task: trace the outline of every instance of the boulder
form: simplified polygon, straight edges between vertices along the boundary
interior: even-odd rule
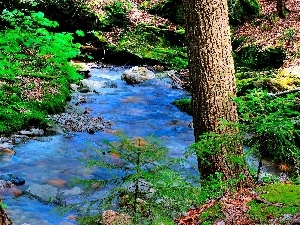
[[[4,175],[0,175],[0,180],[12,182],[11,183],[18,186],[21,185],[25,184],[25,180],[22,178],[17,177],[11,174],[6,174]]]
[[[153,79],[155,78],[155,74],[151,71],[148,69],[144,67],[140,67],[136,66],[124,71],[121,77],[122,80],[126,81],[126,83],[131,84],[138,84],[148,80]]]
[[[42,202],[48,204],[58,204],[58,206],[61,202],[58,196],[59,193],[57,188],[48,184],[43,185],[37,184],[31,184],[24,192],[24,194],[26,194],[32,197],[37,199]]]
[[[273,83],[281,87],[281,89],[294,89],[300,86],[300,66],[291,66],[291,67],[280,69],[276,77],[272,79]]]

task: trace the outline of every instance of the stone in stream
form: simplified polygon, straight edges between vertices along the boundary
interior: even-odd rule
[[[25,180],[21,178],[15,176],[11,174],[6,174],[4,175],[0,175],[0,180],[6,181],[10,181],[13,184],[18,186],[21,185],[25,184]]]
[[[33,184],[29,186],[23,193],[28,195],[39,200],[40,201],[47,204],[55,204],[59,205],[61,204],[61,200],[57,197],[59,193],[57,188],[48,184],[43,185],[37,184]]]
[[[131,84],[138,84],[148,80],[153,79],[155,78],[155,74],[151,71],[148,69],[144,67],[140,67],[136,66],[124,71],[121,77],[122,80],[126,81],[126,83]]]

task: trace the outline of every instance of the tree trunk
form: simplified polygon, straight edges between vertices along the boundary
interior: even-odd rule
[[[277,0],[277,6],[276,4],[277,12],[278,16],[281,18],[286,18],[285,3],[286,0]]]
[[[190,78],[192,85],[192,96],[193,118],[195,141],[199,141],[199,136],[205,132],[214,132],[219,134],[223,132],[229,132],[229,130],[219,130],[220,118],[234,123],[238,120],[236,104],[231,100],[231,96],[236,96],[235,74],[230,35],[227,1],[221,0],[183,0],[184,6],[187,46],[189,57],[189,62]],[[198,166],[202,179],[215,172],[219,172],[223,173],[223,179],[237,178],[242,173],[247,176],[246,183],[251,184],[251,179],[246,167],[230,162],[227,157],[229,153],[238,156],[243,155],[243,149],[241,143],[235,146],[233,150],[223,146],[217,153],[207,155],[207,159],[210,163],[202,163],[203,161],[198,155]]]
[[[0,225],[12,225],[12,223],[10,219],[8,217],[6,213],[0,203]],[[1,204],[1,200],[0,198],[0,202]]]

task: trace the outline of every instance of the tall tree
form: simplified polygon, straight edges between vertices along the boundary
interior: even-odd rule
[[[190,77],[192,85],[192,96],[193,118],[195,141],[199,141],[199,136],[206,132],[214,132],[218,134],[232,132],[236,132],[229,129],[219,129],[220,119],[223,119],[233,123],[237,122],[238,118],[236,105],[230,98],[236,94],[235,74],[230,35],[227,0],[183,0],[185,19],[187,46],[189,57],[189,63]],[[229,154],[232,156],[241,156],[243,153],[242,145],[238,143],[230,149],[224,145],[218,151],[213,154],[206,154],[206,160],[210,163],[202,163],[205,161],[198,154],[198,166],[202,178],[206,178],[210,174],[216,172],[222,172],[225,179],[237,178],[242,173],[246,175],[245,184],[251,184],[251,179],[245,167],[229,159]]]

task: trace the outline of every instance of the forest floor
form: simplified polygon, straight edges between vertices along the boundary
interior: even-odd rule
[[[258,18],[246,22],[235,30],[234,36],[237,37],[245,36],[247,37],[244,44],[251,44],[255,42],[255,44],[260,46],[264,49],[268,47],[282,47],[287,53],[287,58],[284,63],[282,67],[287,67],[296,65],[300,65],[300,54],[299,50],[300,40],[300,0],[287,0],[286,5],[287,9],[290,11],[285,19],[277,17],[276,6],[276,1],[272,0],[259,0],[262,8],[262,15]]]

